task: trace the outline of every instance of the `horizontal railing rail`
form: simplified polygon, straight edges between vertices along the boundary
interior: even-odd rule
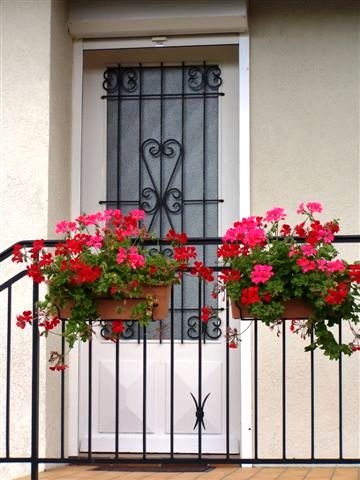
[[[142,406],[141,431],[137,436],[139,440],[139,450],[130,454],[120,441],[119,423],[121,419],[119,390],[121,383],[120,373],[121,361],[119,354],[121,346],[127,339],[117,338],[113,346],[114,382],[114,418],[113,449],[106,454],[97,454],[93,447],[94,433],[94,357],[97,348],[96,343],[90,342],[84,348],[87,367],[81,379],[86,388],[86,448],[76,457],[66,454],[66,420],[71,406],[66,400],[67,372],[61,371],[58,393],[60,406],[58,456],[42,456],[39,452],[40,424],[39,410],[40,380],[40,347],[38,325],[35,315],[39,298],[39,286],[28,279],[24,279],[26,271],[22,270],[0,284],[0,292],[8,298],[3,302],[7,327],[2,331],[6,338],[5,371],[6,375],[2,381],[5,393],[5,428],[4,448],[0,453],[0,463],[31,463],[31,480],[38,480],[39,464],[113,464],[142,462],[152,464],[175,463],[287,464],[360,464],[360,448],[348,447],[348,433],[345,441],[344,427],[348,425],[351,414],[355,415],[354,438],[359,436],[359,423],[357,413],[346,410],[344,399],[348,393],[344,378],[344,360],[341,354],[336,369],[336,412],[334,419],[338,426],[330,441],[337,446],[337,454],[324,455],[316,453],[321,450],[318,438],[324,438],[318,433],[319,373],[316,352],[304,353],[308,372],[306,389],[301,396],[308,407],[304,415],[308,417],[307,442],[307,454],[294,455],[289,439],[291,422],[288,402],[295,388],[291,383],[289,376],[292,366],[290,361],[291,345],[285,322],[280,325],[281,340],[277,339],[278,388],[279,410],[274,429],[278,427],[276,453],[267,454],[262,439],[268,435],[263,425],[270,423],[264,412],[264,368],[268,368],[262,349],[264,344],[263,329],[261,321],[254,321],[249,331],[250,356],[248,365],[251,372],[251,390],[249,394],[251,406],[251,423],[248,427],[252,432],[251,455],[242,456],[241,434],[245,430],[234,424],[232,412],[240,406],[234,404],[235,372],[239,373],[239,368],[228,346],[224,337],[230,326],[240,328],[231,318],[229,302],[226,298],[217,310],[219,324],[214,324],[221,332],[215,339],[208,336],[201,322],[201,308],[206,302],[202,279],[197,279],[197,305],[187,309],[193,312],[192,319],[193,338],[179,340],[175,338],[177,312],[174,289],[172,287],[170,315],[167,321],[169,336],[165,340],[160,338],[160,342],[168,345],[166,352],[169,369],[169,390],[163,393],[163,403],[168,397],[169,417],[168,448],[166,452],[157,452],[150,448],[151,435],[148,430],[149,357],[151,353],[151,338],[146,327],[138,328],[142,335],[136,340],[142,350],[139,359],[142,375],[142,387],[141,400]],[[31,349],[23,352],[31,360],[31,389],[29,393],[31,405],[31,434],[29,440],[30,455],[12,455],[14,440],[11,429],[15,420],[12,416],[13,373],[14,361],[11,354],[16,337],[13,333],[15,294],[15,285],[22,280],[31,284],[31,300],[34,319],[32,326]],[[193,371],[197,378],[196,394],[193,393],[195,430],[196,440],[196,451],[179,453],[176,446],[180,435],[176,428],[175,374],[178,364],[177,355],[179,348],[192,348],[194,363]],[[218,388],[222,397],[220,408],[223,448],[212,452],[205,446],[208,433],[205,428],[208,417],[206,399],[210,386],[205,383],[206,349],[215,345],[216,341],[222,350],[221,377],[224,381]],[[215,246],[221,243],[221,237],[189,238],[188,245]],[[336,235],[334,242],[360,246],[360,235]],[[13,246],[0,253],[0,263],[10,258]],[[359,392],[359,377],[354,376],[351,392]],[[147,245],[169,245],[168,240],[149,241]],[[27,249],[32,246],[33,240],[25,240],[17,242]],[[46,240],[45,247],[53,248],[60,240]],[[339,324],[337,334],[339,341],[344,337],[343,325]],[[61,338],[61,354],[65,354],[65,341]],[[234,437],[240,448],[234,448],[232,441]],[[212,265],[216,272],[224,267]],[[235,400],[240,401],[240,394]]]
[[[222,237],[190,237],[187,242],[187,244],[192,245],[218,245],[222,243]],[[20,244],[23,247],[31,247],[34,241],[35,240],[22,240],[15,243],[0,253],[0,263],[12,255],[14,245]],[[356,244],[356,243],[360,244],[360,235],[354,234],[347,235],[335,235],[333,243]],[[161,240],[149,240],[144,242],[145,244],[150,246],[155,245],[168,245],[172,242],[161,238]],[[63,239],[59,239],[55,240],[45,240],[43,244],[47,247],[54,247]],[[300,237],[295,236],[294,239],[300,243],[304,241],[304,239]],[[283,237],[279,237],[280,239]]]

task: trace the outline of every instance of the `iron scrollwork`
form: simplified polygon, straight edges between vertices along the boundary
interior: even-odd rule
[[[201,324],[201,334],[204,338],[208,338],[212,340],[216,340],[220,338],[222,334],[221,324],[222,324],[221,320],[218,316],[214,315],[210,317],[207,323],[202,322],[199,318],[199,316],[193,315],[187,319],[188,330],[187,328],[187,336],[192,340],[199,340],[199,324]]]
[[[109,93],[113,93],[118,89],[119,83],[118,69],[109,67],[105,71],[103,77],[104,75],[104,80],[102,85],[105,91]]]
[[[151,185],[144,188],[141,193],[141,197],[140,208],[144,210],[147,214],[153,215],[151,223],[149,227],[150,229],[158,212],[164,211],[172,228],[171,215],[176,215],[182,213],[182,194],[180,190],[172,185],[174,179],[183,157],[183,147],[176,139],[169,139],[161,143],[155,139],[151,138],[144,141],[141,147],[141,155],[147,172],[150,179]],[[159,185],[154,176],[151,166],[151,161],[158,158],[162,161],[165,159],[173,159],[175,163],[170,174],[167,184],[163,190],[162,185]]]
[[[134,92],[138,87],[138,74],[137,70],[130,68],[126,68],[121,70],[121,74],[120,79],[121,88],[127,92],[130,93]]]
[[[121,334],[120,333],[120,338],[123,339],[127,340],[132,339],[135,335],[135,328],[134,328],[137,324],[137,322],[130,320],[128,321],[124,321],[124,326],[125,328]],[[100,333],[101,337],[107,340],[111,337],[112,333],[112,322],[110,321],[102,321],[100,322],[101,328]]]
[[[138,73],[136,69],[132,68],[120,68],[110,67],[105,70],[104,74],[103,89],[109,93],[114,93],[121,89],[128,93],[132,93],[136,91],[138,87]]]
[[[198,66],[191,66],[188,71],[188,84],[190,89],[197,92],[206,88],[207,87],[211,90],[217,90],[221,86],[222,82],[221,73],[221,69],[217,66],[202,67]]]
[[[195,411],[196,421],[194,425],[193,430],[195,430],[198,425],[202,425],[201,426],[205,431],[206,429],[204,421],[204,409],[206,402],[210,396],[210,392],[207,394],[201,403],[200,402],[198,403],[196,398],[195,397],[191,391],[190,394],[195,404],[196,409]]]
[[[155,188],[147,187],[142,190],[142,201],[140,204],[140,208],[147,214],[154,214],[158,208],[160,201],[160,199],[158,193]]]

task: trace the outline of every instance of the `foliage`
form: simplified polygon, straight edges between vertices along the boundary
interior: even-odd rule
[[[187,242],[187,236],[170,230],[167,237],[172,247],[162,250],[158,247],[146,246],[146,241],[151,240],[156,241],[156,237],[143,226],[144,214],[143,210],[134,210],[124,216],[120,210],[107,210],[99,213],[79,216],[74,222],[63,221],[57,224],[56,233],[64,234],[64,240],[57,244],[54,252],[44,247],[44,240],[36,240],[29,252],[17,244],[14,248],[12,261],[20,263],[27,262],[27,274],[37,283],[45,282],[47,286],[46,298],[38,304],[38,316],[39,326],[43,328],[41,334],[46,336],[59,324],[58,311],[69,303],[73,304],[70,317],[65,323],[64,337],[71,349],[77,340],[86,341],[92,339],[93,331],[88,320],[100,320],[96,306],[96,299],[100,297],[110,297],[116,300],[141,297],[143,286],[162,285],[172,285],[180,282],[182,271],[187,269],[190,260],[197,258],[195,248],[183,245]],[[131,317],[146,326],[151,319],[153,298],[148,297],[133,308]],[[22,329],[33,320],[31,311],[27,311],[17,317],[17,325]],[[58,353],[53,351],[53,359],[56,369],[63,369],[63,362]],[[122,322],[114,322],[112,330],[116,337],[124,328]]]
[[[217,288],[218,292],[226,289],[231,299],[247,306],[251,316],[262,321],[271,327],[280,323],[283,316],[285,302],[291,299],[301,299],[312,308],[312,313],[307,320],[292,320],[290,329],[304,338],[313,336],[313,341],[304,349],[308,351],[319,348],[332,359],[338,359],[341,352],[350,355],[353,351],[360,350],[360,332],[356,329],[359,322],[359,299],[360,265],[350,265],[345,261],[338,258],[338,253],[332,243],[334,236],[339,230],[338,221],[334,220],[321,224],[314,215],[322,211],[321,203],[310,202],[299,206],[297,213],[305,217],[303,221],[293,227],[283,223],[286,217],[284,210],[278,207],[268,211],[264,217],[249,217],[235,223],[226,233],[217,254],[229,268],[220,275],[220,283]],[[348,321],[353,335],[352,342],[339,344],[335,337],[333,327],[343,321]],[[295,237],[301,237],[302,243],[298,242]]]

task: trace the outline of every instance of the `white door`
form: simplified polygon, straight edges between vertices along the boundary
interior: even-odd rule
[[[106,206],[126,210],[140,207],[148,212],[148,224],[162,237],[171,226],[180,232],[183,228],[190,237],[219,236],[238,216],[239,193],[238,116],[238,52],[235,46],[94,51],[84,53],[84,74],[81,209],[86,212],[94,212]],[[226,431],[230,432],[228,448],[233,454],[239,452],[240,418],[240,357],[238,351],[231,351],[229,356],[224,336],[226,320],[221,304],[215,305],[208,288],[201,288],[201,303],[196,279],[187,279],[183,287],[176,287],[174,291],[174,331],[173,362],[171,364],[170,319],[147,328],[145,345],[142,329],[130,322],[118,347],[103,338],[100,328],[92,347],[92,450],[98,452],[156,452],[198,452],[199,440],[196,410],[200,393],[203,410],[201,448],[204,453],[226,453]],[[80,345],[80,451],[88,450],[88,345]],[[212,304],[220,309],[201,334],[200,347],[198,309],[200,304]],[[208,264],[216,263],[216,246],[198,248]],[[118,395],[115,391],[116,355],[118,355]],[[117,442],[115,424],[116,398],[118,402],[118,435]],[[201,369],[199,390],[199,359],[201,355]],[[143,434],[146,429],[146,443]]]

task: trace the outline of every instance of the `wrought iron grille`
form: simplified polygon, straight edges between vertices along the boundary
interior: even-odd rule
[[[170,228],[187,233],[190,237],[218,236],[218,210],[220,201],[218,193],[218,108],[219,96],[224,95],[219,90],[222,84],[221,70],[218,65],[208,65],[204,62],[200,65],[154,66],[146,67],[140,64],[136,67],[120,66],[107,68],[104,74],[103,87],[107,93],[103,97],[107,102],[107,199],[100,201],[110,208],[120,208],[125,212],[134,208],[141,208],[147,213],[147,227],[162,238]],[[180,287],[174,290],[176,337],[179,341],[199,339],[198,314],[199,296],[211,298],[208,286],[204,286],[199,294],[195,279],[186,278]],[[217,340],[221,335],[221,320],[215,314],[201,333],[204,339]],[[148,330],[148,338],[163,340],[169,338],[169,319],[158,326],[154,325]],[[198,255],[205,262],[216,263],[216,248],[212,246],[198,247]],[[141,339],[141,331],[134,322],[127,322],[127,327],[123,339]],[[216,312],[218,305],[214,299],[212,306]],[[172,254],[169,249],[163,248],[164,254]],[[104,325],[105,336],[110,326]]]

